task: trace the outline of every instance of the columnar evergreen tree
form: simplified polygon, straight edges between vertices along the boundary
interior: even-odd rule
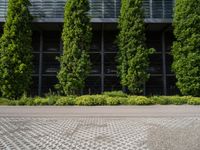
[[[0,90],[3,96],[11,99],[15,99],[20,97],[29,87],[31,80],[32,67],[31,62],[32,55],[31,50],[31,36],[32,34],[31,29],[31,25],[32,17],[29,12],[28,7],[30,4],[29,0],[9,0],[8,7],[8,11],[5,25],[4,26],[4,32],[0,40]]]
[[[176,38],[176,40],[173,44],[173,48],[172,52],[174,60],[172,67],[176,75],[177,80],[177,85],[183,95],[187,95],[200,96],[200,1],[198,0],[176,0],[176,2],[175,13],[173,22],[174,30],[174,34]]]
[[[57,76],[59,80],[59,83],[57,87],[58,88],[66,95],[70,95],[79,94],[81,89],[84,87],[86,77],[88,76],[90,68],[90,64],[88,52],[90,47],[91,39],[91,29],[90,18],[86,15],[89,10],[89,4],[88,0],[67,0],[66,7],[65,5],[64,23],[62,37],[64,49],[63,47],[63,54],[60,59],[61,67],[61,68]]]
[[[119,65],[118,66],[118,72],[120,76],[122,86],[128,88],[131,93],[134,94],[141,94],[142,90],[142,87],[145,82],[149,77],[149,73],[148,75],[147,71],[149,64],[149,55],[153,53],[155,51],[152,49],[147,49],[145,46],[145,29],[143,12],[142,8],[142,4],[143,0],[122,0],[122,4],[121,9],[119,21],[119,28],[120,32],[118,36],[118,45],[119,49],[118,60]]]

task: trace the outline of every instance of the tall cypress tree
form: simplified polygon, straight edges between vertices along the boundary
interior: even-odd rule
[[[174,60],[172,66],[177,78],[177,85],[183,95],[187,95],[200,96],[200,1],[198,0],[176,0],[176,3],[174,19],[173,21],[174,33],[176,40],[173,45],[173,49],[172,52]]]
[[[142,4],[143,0],[122,0],[122,4],[121,9],[119,21],[119,28],[120,32],[118,36],[118,45],[119,49],[118,60],[119,65],[118,66],[118,72],[120,76],[122,86],[128,88],[131,93],[134,94],[141,94],[143,90],[142,91],[142,87],[145,81],[149,78],[149,74],[147,73],[147,69],[149,65],[149,55],[153,53],[154,49],[147,49],[145,46],[145,29],[143,12],[142,8]]]
[[[62,37],[64,49],[63,47],[63,54],[60,59],[61,67],[61,68],[57,76],[59,80],[59,83],[57,87],[66,95],[77,94],[79,94],[81,89],[84,87],[86,77],[88,76],[90,68],[90,64],[88,52],[90,47],[91,39],[91,29],[90,18],[86,15],[89,10],[89,4],[88,0],[67,0],[66,7],[65,5],[64,23]]]
[[[31,80],[32,67],[31,62],[32,55],[31,50],[31,36],[32,34],[31,29],[31,25],[32,17],[29,12],[28,7],[30,4],[29,0],[9,0],[8,7],[6,22],[4,26],[4,32],[0,40],[0,90],[3,96],[11,99],[15,99],[20,97],[29,87]]]

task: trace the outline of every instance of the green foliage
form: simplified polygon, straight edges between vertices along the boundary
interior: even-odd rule
[[[128,104],[131,105],[151,105],[156,103],[153,101],[153,100],[143,96],[131,96],[129,97],[128,98]]]
[[[148,72],[147,74],[147,69],[149,65],[149,55],[153,53],[155,51],[152,49],[147,49],[145,46],[145,30],[143,13],[142,6],[143,0],[122,0],[121,13],[120,12],[119,24],[119,28],[120,32],[118,36],[118,48],[119,46],[118,61],[119,65],[118,66],[118,75],[119,73],[121,79],[121,83],[123,87],[128,87],[129,91],[133,94],[141,94],[142,92],[142,87],[144,83],[148,80],[149,76]]]
[[[48,97],[44,98],[38,97],[32,98],[24,96],[23,96],[18,100],[9,100],[4,98],[0,98],[0,105],[12,105],[33,106],[48,106],[46,105],[53,106],[51,105],[62,106],[74,105],[85,106],[91,106],[112,105],[152,105],[156,104],[165,105],[181,105],[185,104],[194,105],[200,105],[200,97],[184,96],[155,96],[151,97],[139,96],[129,96],[125,97],[121,96],[116,96],[110,95],[112,96],[104,95],[94,95],[74,96],[72,95],[68,96],[64,96],[48,95]]]
[[[60,97],[56,95],[50,95],[46,97],[47,101],[48,101],[48,105],[54,105],[56,102]]]
[[[90,106],[101,105],[106,105],[106,100],[107,96],[101,95],[86,95],[78,97],[76,99],[76,105]]]
[[[155,101],[156,104],[167,105],[172,104],[176,105],[180,105],[187,104],[187,101],[192,97],[186,96],[181,96],[183,97],[179,96],[154,96],[149,98],[152,99],[154,101]]]
[[[0,106],[4,105],[2,106],[6,105],[4,106],[9,105],[13,105],[11,106],[16,105],[16,101],[11,100],[13,101],[3,98],[0,98]]]
[[[49,100],[46,98],[45,98],[38,97],[34,98],[34,105],[49,105]]]
[[[105,92],[102,94],[108,96],[113,97],[127,97],[128,95],[127,94],[122,92],[123,91],[113,91],[109,92]]]
[[[173,50],[172,52],[174,60],[172,67],[176,75],[177,81],[178,79],[177,85],[183,95],[187,95],[200,96],[200,29],[200,1],[192,0],[176,0],[176,2],[175,13],[173,22],[174,30],[174,34],[176,38],[176,40],[173,45]]]
[[[157,104],[163,105],[167,105],[172,103],[171,102],[170,98],[169,98],[166,96],[167,97],[163,96],[154,96],[149,98]]]
[[[200,105],[200,98],[198,97],[191,97],[187,102],[187,104],[192,105]]]
[[[32,34],[31,29],[31,25],[32,17],[29,13],[28,6],[30,6],[29,0],[9,0],[7,17],[6,22],[4,26],[4,32],[0,40],[0,89],[2,96],[11,99],[16,99],[21,97],[23,93],[27,91],[31,82],[32,65],[31,64],[32,55],[31,50],[31,36]]]
[[[31,106],[34,105],[34,102],[32,98],[28,97],[25,95],[23,95],[20,99],[19,101],[16,101],[16,105],[27,105]]]
[[[76,97],[72,96],[66,96],[68,97],[63,97],[59,98],[56,102],[56,105],[60,106],[71,105],[75,105],[75,101]]]
[[[127,99],[128,101],[127,97],[118,97],[114,96],[116,97],[107,97],[106,99],[107,105],[126,105],[127,103]]]
[[[89,74],[90,66],[88,51],[90,47],[91,39],[91,29],[90,18],[86,15],[89,10],[89,4],[88,0],[67,0],[66,7],[65,5],[64,23],[62,37],[64,49],[63,50],[63,54],[60,59],[61,67],[61,68],[57,76],[59,80],[59,85],[58,83],[57,88],[61,90],[61,92],[65,95],[72,95],[79,94],[81,89],[83,88],[85,84],[85,80]]]

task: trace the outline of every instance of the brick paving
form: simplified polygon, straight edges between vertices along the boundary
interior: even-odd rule
[[[34,149],[37,150],[43,149],[52,150],[60,149],[69,150],[189,150],[200,150],[200,107],[196,106],[158,106],[136,107],[122,106],[120,107],[0,107],[0,150],[7,150],[30,150]]]

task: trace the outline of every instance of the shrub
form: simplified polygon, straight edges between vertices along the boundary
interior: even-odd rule
[[[188,100],[187,104],[192,105],[200,105],[200,97],[190,97]]]
[[[56,104],[56,103],[60,98],[60,96],[55,95],[51,95],[47,97],[46,98],[48,102],[48,105],[52,105]]]
[[[171,104],[180,105],[187,104],[188,99],[190,98],[185,96],[180,97],[182,96],[169,96],[171,97],[167,97],[171,100]]]
[[[36,97],[34,100],[34,105],[49,105],[49,100],[46,98]]]
[[[106,104],[106,100],[107,96],[101,95],[86,95],[78,97],[76,99],[76,105],[82,105],[89,106],[100,105],[104,105]]]
[[[156,104],[166,105],[171,104],[180,105],[187,104],[187,102],[190,97],[184,96],[154,96],[149,98],[152,99],[154,101],[155,101]]]
[[[16,105],[16,101],[12,100],[9,100],[5,98],[0,98],[0,105],[6,105],[4,106],[9,105]]]
[[[16,101],[17,103],[17,105],[23,105],[21,106],[26,105],[34,105],[33,99],[24,95],[25,96],[22,96],[20,100]]]
[[[142,8],[143,0],[122,0],[121,3],[121,8],[119,20],[119,28],[120,32],[118,36],[118,45],[119,49],[118,58],[118,73],[120,77],[122,86],[126,88],[130,91],[131,94],[141,94],[143,89],[143,86],[144,82],[148,80],[149,76],[148,72],[147,71],[149,64],[149,57],[154,51],[155,50],[146,48],[145,43],[145,31],[144,16]]]
[[[21,106],[25,105],[29,105],[30,106],[34,105],[34,103],[33,98],[29,97],[26,96],[28,95],[24,94],[17,102],[16,100],[16,105],[23,105]]]
[[[125,93],[121,91],[112,91],[110,92],[105,92],[102,94],[110,97],[125,97],[129,96]]]
[[[63,45],[63,54],[59,60],[60,60],[61,69],[58,73],[57,77],[59,81],[59,83],[56,87],[65,95],[73,95],[80,94],[81,88],[82,90],[85,84],[85,79],[87,78],[90,71],[90,61],[88,52],[90,48],[92,32],[91,31],[91,26],[90,19],[87,14],[89,10],[89,1],[87,0],[67,0],[65,8],[64,18],[64,22],[62,35]]]
[[[173,57],[173,61],[172,68],[176,75],[177,81],[177,86],[180,90],[183,95],[185,95],[200,96],[200,29],[200,1],[198,0],[176,0],[175,12],[174,14],[173,21],[174,33],[176,40],[173,44],[172,53]]]
[[[75,101],[76,97],[74,96],[69,96],[65,97],[61,97],[56,101],[56,105],[59,106],[71,105],[75,105]]]
[[[106,100],[107,104],[110,105],[126,105],[127,103],[127,98],[123,97],[107,97]]]
[[[133,105],[151,105],[156,103],[153,101],[153,100],[143,96],[129,96],[128,99],[128,104]]]
[[[157,104],[164,105],[172,104],[171,103],[171,102],[170,98],[162,96],[154,96],[149,98]]]
[[[31,83],[32,65],[32,55],[31,48],[32,50],[31,44],[32,38],[31,40],[32,32],[31,27],[32,17],[29,12],[29,8],[28,8],[31,4],[29,0],[8,0],[8,9],[6,21],[4,25],[4,32],[0,40],[0,78],[1,76],[0,83],[0,92],[2,96],[10,99],[15,99],[15,100],[19,98],[28,90]]]

